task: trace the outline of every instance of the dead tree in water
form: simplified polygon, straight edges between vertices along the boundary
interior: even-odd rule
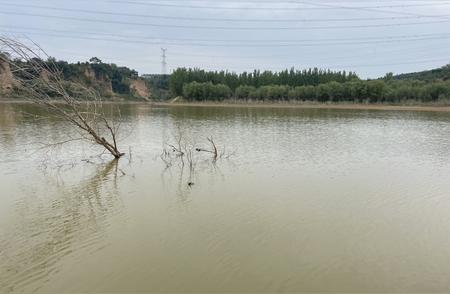
[[[210,150],[200,148],[196,148],[196,151],[199,152],[204,152],[211,153],[213,156],[213,161],[216,161],[218,159],[219,153],[218,155],[218,150],[214,141],[212,137],[208,137],[207,139],[210,144],[212,149]]]
[[[95,91],[86,87],[80,83],[70,82],[63,79],[62,73],[53,60],[35,43],[30,46],[13,39],[0,36],[0,52],[8,53],[0,56],[0,61],[9,63],[13,75],[16,88],[23,92],[25,98],[39,105],[74,126],[79,131],[81,138],[103,146],[108,152],[116,158],[121,158],[125,154],[120,152],[117,145],[117,133],[120,126],[109,120],[104,113],[102,100]],[[48,60],[44,61],[42,57]]]

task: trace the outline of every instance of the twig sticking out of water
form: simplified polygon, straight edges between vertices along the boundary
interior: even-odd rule
[[[195,183],[191,180],[197,166],[201,162],[215,165],[218,160],[222,158],[229,158],[235,153],[227,153],[224,146],[221,150],[215,142],[212,136],[205,138],[211,147],[207,148],[195,147],[195,145],[189,142],[193,141],[187,139],[184,132],[178,127],[178,133],[174,135],[175,144],[167,143],[164,144],[163,150],[160,156],[161,160],[165,163],[167,169],[177,164],[183,169],[184,169],[186,162],[189,168],[189,188]],[[201,153],[207,153],[212,155],[212,159],[205,159],[200,156]]]

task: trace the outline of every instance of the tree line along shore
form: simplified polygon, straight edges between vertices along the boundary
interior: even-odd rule
[[[256,72],[237,75],[232,73],[214,72],[206,72],[199,70],[179,69],[173,73],[170,82],[171,95],[183,97],[186,101],[221,101],[229,99],[272,102],[287,101],[294,101],[326,103],[330,102],[337,103],[347,102],[354,103],[391,103],[395,104],[416,102],[417,103],[442,103],[450,100],[450,66],[445,66],[434,75],[417,73],[403,76],[395,76],[390,73],[380,79],[368,80],[362,80],[352,73],[325,71],[317,69],[299,71],[291,70],[278,73],[268,72]]]

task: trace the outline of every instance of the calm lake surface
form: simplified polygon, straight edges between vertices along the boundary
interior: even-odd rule
[[[121,105],[121,148],[127,155],[118,162],[110,161],[108,155],[99,156],[101,148],[79,141],[49,149],[41,149],[42,145],[66,140],[74,131],[59,119],[30,116],[41,112],[33,105],[0,104],[0,292],[76,293],[95,292],[450,292],[450,113],[306,109],[174,107],[168,108],[143,105]],[[206,137],[212,136],[221,150],[225,147],[233,156],[219,160],[214,164],[207,153],[199,154],[193,171],[176,162],[168,169],[160,157],[165,142],[173,142],[180,130],[192,146],[208,148]]]

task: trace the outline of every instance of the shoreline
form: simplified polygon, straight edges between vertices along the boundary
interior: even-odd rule
[[[314,103],[294,103],[290,102],[284,103],[270,103],[248,102],[229,103],[229,102],[222,103],[200,102],[181,102],[177,103],[163,102],[152,102],[147,104],[159,107],[209,107],[232,108],[271,108],[294,109],[325,109],[348,110],[368,110],[391,111],[413,111],[436,112],[450,112],[450,106],[446,105],[400,105],[378,104],[360,104],[344,103],[340,104]]]
[[[104,101],[103,104],[126,104],[145,105],[159,107],[202,107],[239,108],[272,108],[295,109],[325,109],[348,110],[367,110],[390,111],[410,111],[433,112],[450,112],[450,105],[428,104],[394,105],[396,104],[372,104],[350,103],[322,103],[306,102],[302,103],[294,102],[253,102],[245,101],[205,102],[173,102],[119,101]],[[32,101],[21,99],[10,99],[0,98],[0,104],[20,104],[33,103]]]

